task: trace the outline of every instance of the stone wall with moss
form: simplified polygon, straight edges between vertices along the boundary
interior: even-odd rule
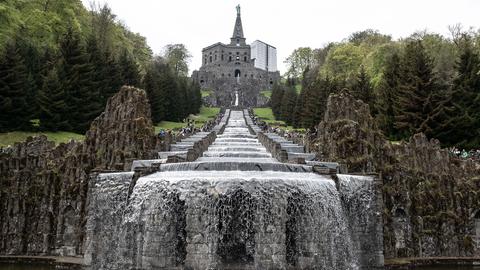
[[[72,142],[56,146],[44,136],[29,138],[26,142],[18,143],[0,153],[0,254],[63,255],[71,256],[83,254],[83,245],[85,232],[86,210],[89,176],[92,171],[105,170],[109,171],[129,169],[133,158],[150,158],[155,154],[151,152],[157,144],[152,123],[150,119],[150,110],[145,91],[129,87],[124,87],[108,101],[105,111],[93,122],[84,142]]]
[[[448,149],[441,149],[438,140],[429,140],[422,134],[416,134],[406,142],[392,143],[386,140],[375,124],[374,120],[370,115],[368,106],[345,92],[329,96],[325,118],[318,126],[318,136],[309,143],[319,159],[326,161],[334,161],[344,164],[349,172],[379,173],[383,180],[384,222],[384,249],[386,258],[421,256],[480,256],[480,164],[470,160],[462,160],[450,154]]]

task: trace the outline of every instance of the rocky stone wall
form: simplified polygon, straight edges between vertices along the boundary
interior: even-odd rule
[[[56,146],[44,136],[35,137],[6,149],[0,155],[0,254],[34,254],[77,255],[82,254],[85,231],[87,192],[90,172],[97,170],[122,170],[130,167],[132,158],[149,158],[152,154],[149,150],[160,144],[155,140],[147,98],[144,91],[130,87],[124,87],[109,100],[105,110],[98,118],[94,120],[84,142],[72,142]]]
[[[329,96],[324,120],[318,125],[318,136],[310,142],[311,148],[316,152],[319,159],[325,161],[334,161],[345,164],[349,172],[359,172],[363,173],[376,172],[383,178],[384,224],[384,245],[386,257],[435,256],[465,256],[480,255],[480,230],[475,228],[480,207],[480,165],[472,161],[460,159],[450,154],[448,150],[441,148],[438,140],[429,140],[422,134],[417,134],[407,141],[392,143],[387,141],[376,126],[374,120],[370,115],[368,106],[345,92]]]

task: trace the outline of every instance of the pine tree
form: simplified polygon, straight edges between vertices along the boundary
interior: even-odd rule
[[[38,119],[38,105],[36,101],[36,97],[42,85],[43,81],[41,74],[41,58],[39,53],[37,49],[31,44],[28,41],[24,40],[18,43],[19,50],[27,70],[26,93],[26,101],[28,105],[28,113],[30,119]]]
[[[122,80],[122,71],[120,66],[117,60],[112,53],[107,49],[104,53],[105,69],[106,75],[108,79],[109,83],[107,88],[103,89],[104,90],[101,94],[103,100],[105,101],[119,91],[123,83]]]
[[[428,124],[432,123],[431,118],[437,114],[433,110],[438,104],[438,100],[435,96],[437,90],[432,69],[433,64],[431,59],[427,55],[421,41],[412,41],[407,44],[402,63],[398,97],[394,106],[395,114],[395,126],[398,130],[401,138],[406,138],[418,132],[428,132],[432,129]]]
[[[285,91],[285,92],[282,98],[281,107],[281,119],[287,123],[287,125],[292,125],[294,118],[294,113],[295,105],[297,97],[296,90],[294,86],[289,86]]]
[[[311,84],[305,89],[305,94],[304,109],[302,115],[302,121],[301,125],[306,128],[311,128],[319,124],[323,117],[326,107],[329,95],[332,93],[337,93],[342,86],[337,81],[331,80],[328,76],[324,78],[319,77]]]
[[[281,117],[281,105],[284,93],[284,91],[283,86],[277,83],[272,87],[272,90],[271,101],[270,101],[273,114],[279,121]]]
[[[305,97],[305,91],[303,86],[299,96],[297,98],[295,103],[295,107],[294,112],[292,124],[294,128],[298,128],[302,126],[302,122],[303,120],[302,115],[304,107]]]
[[[194,114],[198,114],[202,105],[202,100],[201,87],[199,83],[197,82],[193,82],[191,85],[192,105],[192,109],[190,113]]]
[[[473,48],[472,43],[467,37],[463,37],[460,56],[457,66],[458,75],[454,81],[450,99],[446,106],[448,115],[445,119],[445,125],[441,126],[441,129],[437,131],[437,136],[440,141],[447,145],[455,145],[459,147],[468,149],[480,147],[480,58]]]
[[[122,71],[122,82],[124,85],[135,86],[139,86],[140,84],[140,77],[137,64],[135,62],[129,54],[128,54],[127,50],[124,50],[120,58],[119,63],[120,66]]]
[[[67,110],[65,99],[66,99],[65,94],[61,86],[56,69],[52,69],[44,80],[43,86],[38,95],[40,126],[42,130],[53,131],[66,130],[68,127],[68,122],[65,118]]]
[[[151,110],[152,120],[155,124],[165,119],[166,112],[165,111],[165,97],[162,92],[160,88],[160,79],[161,75],[159,71],[153,63],[148,68],[144,78],[143,87],[145,88],[149,101]]]
[[[12,41],[6,44],[5,53],[0,60],[0,131],[25,130],[30,129],[30,116],[27,101],[28,83],[28,73],[21,55],[15,41]]]
[[[373,92],[373,88],[370,82],[370,78],[367,73],[363,65],[362,65],[358,74],[353,84],[352,89],[352,93],[354,97],[361,100],[365,103],[369,105],[370,111],[372,115],[375,110],[374,104],[375,100]]]
[[[180,121],[183,119],[181,114],[181,108],[182,107],[178,106],[177,85],[175,78],[168,67],[166,70],[161,73],[159,84],[160,91],[165,98],[165,114],[166,120],[173,121]]]
[[[378,97],[376,105],[376,109],[378,112],[377,119],[378,117],[379,126],[388,137],[394,139],[396,135],[395,122],[394,106],[399,89],[400,72],[400,58],[397,53],[393,53],[387,60],[386,66],[383,75],[378,92]]]
[[[175,82],[176,80],[175,102],[175,109],[177,112],[177,122],[178,120],[182,120],[185,118],[189,115],[188,111],[189,111],[188,107],[189,103],[188,90],[187,92],[188,83],[186,79],[187,78],[179,77],[175,74],[173,70],[172,71],[172,77],[173,75]]]
[[[87,54],[79,36],[71,27],[69,27],[60,44],[61,56],[59,67],[59,78],[62,84],[67,100],[66,100],[68,111],[67,117],[70,130],[80,133],[84,133],[88,128],[91,122],[101,111],[101,102],[98,90],[92,81],[95,81],[93,68],[89,60],[89,55]]]

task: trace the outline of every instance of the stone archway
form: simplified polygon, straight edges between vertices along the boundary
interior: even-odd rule
[[[240,70],[238,69],[237,68],[234,72],[234,76],[236,79],[238,84],[240,82],[241,74]]]

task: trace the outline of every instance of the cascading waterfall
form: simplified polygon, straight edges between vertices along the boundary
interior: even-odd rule
[[[340,175],[333,180],[331,176],[312,173],[311,166],[281,163],[274,159],[250,132],[241,111],[232,111],[224,131],[201,157],[194,162],[162,164],[158,172],[140,178],[133,182],[133,173],[115,174],[102,174],[96,179],[90,194],[89,219],[87,225],[87,242],[86,261],[94,269],[283,269],[368,269],[370,254],[366,253],[362,243],[370,234],[358,235],[357,231],[363,228],[374,230],[374,193],[372,189],[372,178]],[[356,215],[371,216],[372,220],[358,219]],[[355,190],[362,190],[361,199],[356,199]],[[355,213],[367,209],[371,212]]]

